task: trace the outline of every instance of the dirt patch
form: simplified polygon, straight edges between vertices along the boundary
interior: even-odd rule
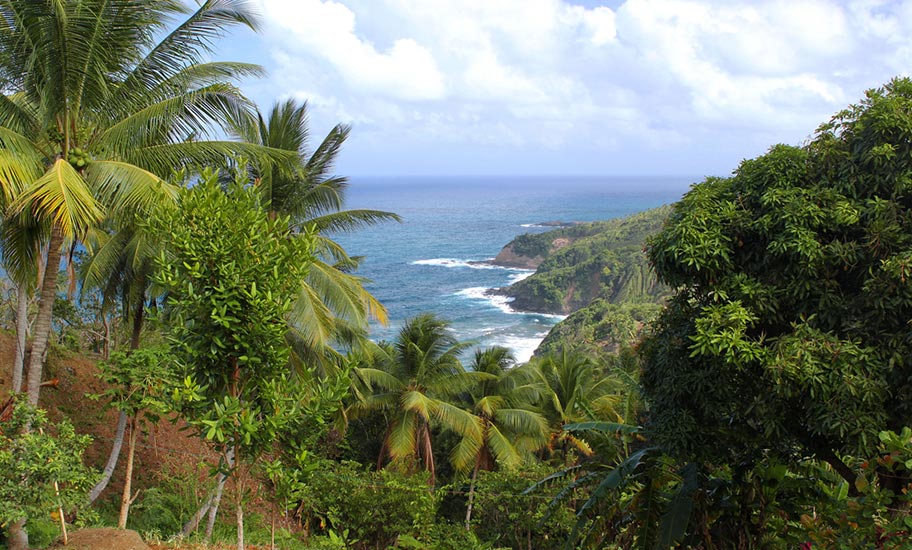
[[[137,532],[130,530],[122,530],[105,528],[87,529],[74,532],[70,534],[67,546],[62,546],[62,542],[50,549],[62,550],[150,550],[149,546],[145,544]]]
[[[551,250],[552,253],[573,243],[569,238],[557,238],[552,241],[552,245]]]

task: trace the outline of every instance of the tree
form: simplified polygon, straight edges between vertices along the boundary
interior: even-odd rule
[[[100,372],[99,376],[109,388],[101,394],[89,397],[110,399],[110,406],[116,409],[129,420],[129,438],[118,528],[125,529],[130,506],[133,499],[131,492],[134,456],[138,435],[143,419],[153,422],[157,421],[161,413],[166,411],[163,394],[173,389],[176,383],[172,367],[168,360],[167,350],[160,348],[133,349],[129,354],[121,352],[115,352],[110,359],[99,364]],[[102,492],[97,484],[93,491]],[[104,472],[109,478],[111,473]],[[90,502],[95,499],[90,496]]]
[[[392,461],[412,470],[418,463],[430,473],[429,484],[435,483],[435,469],[432,430],[437,426],[453,431],[457,435],[479,441],[483,439],[481,423],[476,416],[460,408],[456,403],[458,396],[474,385],[478,380],[492,377],[485,373],[465,371],[457,356],[467,345],[458,343],[448,332],[447,323],[429,314],[422,314],[407,321],[392,346],[391,355],[375,367],[359,368],[358,373],[373,387],[373,393],[367,396],[361,407],[368,410],[381,410],[388,415],[387,429],[378,459],[378,469],[387,457]]]
[[[57,276],[63,243],[80,240],[109,213],[146,212],[152,205],[174,200],[176,189],[158,177],[183,164],[223,159],[228,152],[252,148],[218,141],[196,141],[196,136],[208,136],[212,126],[222,127],[249,114],[249,105],[227,80],[260,72],[255,65],[201,61],[227,26],[255,24],[243,3],[235,0],[208,0],[191,14],[183,3],[170,0],[66,0],[52,1],[10,0],[0,4],[4,26],[0,36],[0,77],[4,92],[0,98],[0,183],[7,195],[20,190],[12,200],[11,213],[26,215],[42,224],[46,254],[31,356],[28,365],[29,400],[36,404],[50,329]],[[166,33],[171,17],[188,16],[176,27]]]
[[[475,439],[476,432],[470,432],[464,436],[452,454],[457,469],[463,471],[472,469],[465,522],[466,530],[470,529],[476,480],[479,470],[492,470],[496,463],[513,470],[528,460],[534,460],[532,453],[545,445],[548,440],[548,425],[544,417],[530,409],[535,390],[510,371],[515,362],[508,349],[499,346],[476,351],[471,368],[472,372],[486,374],[490,377],[479,378],[474,386],[467,391],[468,409],[480,419],[482,426],[480,439]]]
[[[615,376],[608,373],[601,372],[587,356],[562,349],[558,352],[552,352],[521,367],[520,373],[526,376],[537,387],[538,397],[536,402],[552,429],[550,451],[560,451],[565,459],[569,459],[571,449],[587,455],[593,451],[585,440],[562,428],[569,423],[591,420],[608,419],[613,421],[622,420],[616,412],[614,405],[623,399],[625,384]]]
[[[906,320],[912,318],[912,283],[908,271],[912,261],[912,196],[909,192],[909,174],[912,169],[912,80],[895,79],[882,88],[868,91],[863,101],[842,111],[818,129],[813,140],[802,148],[778,145],[756,159],[744,161],[730,178],[707,178],[677,203],[664,230],[649,243],[649,256],[660,279],[676,291],[642,348],[644,363],[642,379],[650,411],[648,427],[656,442],[678,459],[734,464],[772,455],[791,462],[810,455],[828,462],[855,490],[855,473],[840,457],[847,455],[870,457],[881,430],[900,431],[912,414],[912,345]],[[896,489],[909,479],[885,476],[880,482]]]
[[[271,216],[288,216],[295,232],[306,230],[314,236],[317,253],[290,319],[290,339],[301,362],[328,367],[341,359],[336,347],[340,344],[350,345],[365,337],[364,330],[370,315],[385,322],[386,310],[364,287],[362,279],[350,273],[358,264],[358,259],[349,257],[345,250],[326,234],[333,232],[345,232],[389,220],[400,220],[395,214],[373,210],[343,210],[347,183],[346,178],[331,174],[337,157],[351,130],[347,125],[336,125],[315,149],[310,150],[310,132],[308,127],[307,104],[289,100],[273,105],[267,119],[258,112],[256,117],[242,120],[234,128],[235,137],[243,141],[293,153],[288,162],[278,162],[267,157],[260,157],[250,175],[263,196],[263,204]]]
[[[93,473],[82,464],[82,454],[90,442],[90,437],[77,435],[70,423],[64,421],[54,426],[49,425],[44,411],[31,406],[22,398],[7,403],[11,408],[0,410],[0,449],[0,524],[8,528],[10,550],[28,550],[28,538],[22,528],[26,519],[45,516],[54,511],[71,511],[84,502],[85,494],[93,481]],[[45,433],[45,428],[54,433]]]
[[[286,218],[273,218],[260,206],[258,194],[239,178],[224,193],[214,171],[203,171],[201,182],[181,194],[177,209],[164,209],[149,222],[149,229],[162,236],[163,248],[153,280],[168,292],[164,312],[171,351],[185,382],[178,388],[176,405],[192,427],[218,450],[222,458],[220,484],[231,471],[238,487],[236,506],[239,550],[244,548],[242,499],[246,473],[260,455],[275,443],[284,429],[301,412],[299,388],[287,381],[288,348],[285,341],[286,317],[312,257],[313,241],[308,235],[293,235]]]

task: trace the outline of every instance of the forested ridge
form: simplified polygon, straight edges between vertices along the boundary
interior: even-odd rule
[[[334,167],[351,129],[340,123],[319,140],[312,139],[305,104],[288,99],[263,110],[242,94],[238,83],[262,72],[256,65],[212,60],[223,35],[236,26],[258,30],[257,18],[246,1],[208,0],[192,6],[168,0],[10,0],[0,4],[4,28],[0,35],[0,152],[3,358],[0,380],[0,543],[13,550],[49,546],[91,526],[137,530],[155,548],[236,547],[307,549],[722,549],[904,549],[912,537],[912,278],[912,79],[896,78],[834,115],[802,146],[777,145],[738,166],[729,177],[707,177],[671,206],[616,220],[576,226],[513,241],[510,256],[538,264],[538,272],[509,290],[517,307],[574,314],[556,328],[533,359],[520,365],[505,347],[476,348],[455,338],[446,319],[426,312],[407,320],[390,341],[371,341],[369,321],[385,322],[387,313],[356,272],[361,259],[350,256],[332,235],[400,219],[392,212],[346,209],[348,182]]]
[[[568,314],[588,305],[597,297],[615,303],[639,300],[659,300],[668,290],[657,282],[643,250],[647,238],[657,232],[670,211],[668,206],[613,220],[586,223],[537,234],[523,234],[504,246],[513,254],[528,258],[541,258],[534,274],[500,291],[513,299],[511,306],[519,310],[558,314]]]

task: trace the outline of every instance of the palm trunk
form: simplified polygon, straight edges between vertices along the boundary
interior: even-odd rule
[[[110,353],[110,346],[111,332],[110,319],[107,313],[103,313],[102,320],[103,318],[104,335],[103,350],[102,352],[103,360],[109,359]]]
[[[12,382],[11,391],[16,394],[22,390],[23,372],[24,363],[28,333],[28,288],[26,284],[18,283],[17,288],[16,337],[17,335],[16,349],[12,374]]]
[[[89,494],[88,504],[92,504],[97,499],[107,486],[117,465],[123,442],[128,417],[125,412],[121,411],[119,415],[113,446],[100,480],[93,488]]]
[[[476,462],[473,471],[470,483],[468,496],[467,509],[465,521],[465,525],[466,531],[471,531],[471,516],[472,516],[475,485],[481,462],[481,454],[479,453],[476,458]]]
[[[137,435],[138,421],[136,416],[133,416],[130,421],[130,434],[123,492],[121,498],[121,505],[118,523],[118,529],[125,529],[131,502],[132,478],[135,450],[137,439]]]
[[[140,348],[140,340],[144,319],[144,297],[141,297],[136,305],[133,317],[133,322],[130,349],[133,350]]]
[[[202,518],[210,509],[215,496],[215,490],[198,510],[183,526],[181,532],[181,536],[185,538],[190,536],[197,528]]]
[[[418,447],[423,459],[425,470],[429,472],[430,476],[428,482],[432,489],[435,485],[436,479],[436,473],[431,439],[430,428],[425,420],[421,419],[421,423],[418,429]]]
[[[28,373],[28,400],[31,405],[37,406],[38,402],[45,354],[48,348],[48,344],[52,328],[53,306],[56,295],[56,286],[61,256],[61,248],[63,241],[63,235],[59,228],[53,227],[47,255],[47,260],[41,285],[38,312],[35,323],[34,340],[29,360]]]
[[[117,465],[122,448],[128,416],[122,410],[119,414],[115,437],[110,454],[102,474],[102,477],[89,494],[89,504],[93,503],[100,495],[107,486]],[[141,301],[134,318],[133,331],[130,348],[131,352],[139,347],[139,336],[142,326],[143,305]],[[109,353],[110,324],[106,312],[104,315],[105,339],[103,357],[107,360]],[[134,446],[133,433],[131,427],[131,441]],[[140,323],[136,322],[136,317],[140,318]]]

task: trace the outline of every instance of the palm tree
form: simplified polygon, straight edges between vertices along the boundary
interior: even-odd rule
[[[333,232],[345,232],[385,221],[400,219],[396,214],[373,210],[343,210],[347,183],[346,178],[331,174],[337,156],[350,131],[347,125],[336,125],[315,149],[311,150],[306,103],[299,103],[291,99],[274,105],[266,118],[260,113],[235,125],[233,135],[243,141],[294,153],[293,161],[279,163],[267,158],[258,159],[250,174],[261,191],[266,207],[272,216],[288,216],[296,231],[311,229],[316,238],[317,260],[313,263],[291,317],[289,338],[301,363],[326,368],[339,364],[341,357],[334,346],[341,344],[350,346],[365,338],[366,323],[369,317],[386,322],[386,310],[363,286],[363,279],[350,273],[358,264],[357,258],[351,258],[342,247],[326,234]]]
[[[560,450],[567,459],[571,448],[588,455],[592,453],[592,449],[586,441],[563,429],[564,425],[585,421],[607,419],[621,423],[623,419],[615,408],[623,398],[625,384],[615,376],[600,372],[587,356],[562,349],[520,367],[522,374],[535,382],[539,393],[538,404],[552,428],[551,450]]]
[[[48,342],[57,275],[64,243],[80,240],[108,214],[131,215],[174,200],[177,189],[160,177],[183,165],[221,162],[231,152],[251,154],[261,149],[230,142],[196,140],[197,136],[209,137],[211,130],[251,115],[250,105],[227,80],[261,72],[256,65],[201,61],[227,26],[238,24],[255,27],[250,14],[241,0],[207,0],[193,12],[178,0],[4,0],[0,4],[0,79],[4,93],[0,97],[0,178],[4,188],[25,187],[12,202],[11,213],[27,213],[48,227],[44,275],[39,285],[39,305],[28,369],[29,402],[37,402],[44,356]],[[187,17],[157,42],[173,16]]]
[[[384,411],[388,416],[388,425],[378,460],[378,469],[386,458],[410,469],[419,464],[430,473],[430,485],[435,482],[432,430],[435,426],[450,430],[460,436],[475,441],[483,440],[482,427],[479,418],[455,404],[459,396],[480,381],[493,376],[482,372],[467,372],[459,362],[458,355],[467,345],[458,343],[448,332],[448,324],[430,314],[421,314],[405,323],[392,347],[391,354],[376,367],[359,369],[359,375],[371,385],[373,393],[365,397],[362,409]]]
[[[16,332],[16,346],[11,377],[11,392],[16,393],[22,391],[24,365],[29,328],[28,317],[29,302],[33,294],[40,254],[39,245],[43,239],[42,232],[45,228],[29,215],[19,215],[0,220],[0,248],[4,270],[14,283],[17,291]],[[2,200],[0,206],[5,212],[9,200]]]
[[[457,470],[465,471],[472,469],[465,522],[466,530],[470,529],[476,479],[479,470],[493,470],[496,463],[514,469],[533,457],[532,453],[548,443],[548,424],[544,417],[530,408],[535,394],[535,388],[527,384],[511,370],[516,363],[508,349],[499,346],[476,351],[471,371],[488,375],[477,380],[476,384],[466,394],[468,407],[482,422],[481,438],[473,439],[471,433],[464,436],[451,455]]]

